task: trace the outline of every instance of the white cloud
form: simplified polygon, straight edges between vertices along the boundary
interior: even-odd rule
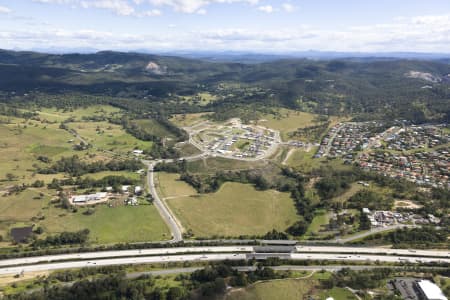
[[[295,11],[296,9],[297,8],[293,5],[289,3],[283,3],[282,6],[283,10],[286,12],[290,13]]]
[[[179,28],[171,30],[174,26],[168,24],[168,28],[156,31],[152,34],[119,34],[115,32],[104,32],[89,30],[70,31],[66,30],[53,30],[49,27],[18,30],[0,28],[0,45],[5,48],[12,48],[29,49],[43,46],[67,48],[94,47],[99,49],[126,50],[140,49],[159,50],[235,50],[248,50],[265,52],[272,51],[299,51],[311,49],[330,51],[359,51],[363,52],[374,51],[402,51],[439,52],[450,53],[450,15],[428,15],[411,18],[395,18],[389,23],[384,23],[367,26],[350,27],[338,30],[333,28],[321,29],[305,25],[287,29],[274,28],[270,30],[252,30],[244,28],[222,28],[198,29],[194,31],[190,31]],[[154,11],[150,15],[158,15]]]
[[[76,0],[33,0],[31,1],[41,3],[56,4],[67,4],[77,2]]]
[[[141,16],[158,16],[162,14],[160,10],[154,9],[144,12],[138,12],[137,6],[138,6],[147,2],[154,6],[167,6],[171,7],[178,12],[187,13],[206,14],[206,7],[211,4],[216,3],[222,4],[245,3],[252,5],[256,5],[260,0],[31,0],[34,2],[49,4],[70,4],[75,7],[79,6],[85,8],[92,8],[107,9],[112,11],[119,15],[130,16],[130,15]]]
[[[417,25],[425,25],[440,26],[444,25],[445,26],[450,26],[450,15],[424,15],[426,16],[422,16],[414,17],[411,22]]]
[[[142,13],[137,14],[142,17],[149,16],[147,17],[161,16],[162,14],[163,13],[159,10],[157,9],[153,9],[151,10],[145,11]]]
[[[238,29],[215,30],[205,31],[201,33],[201,37],[204,39],[219,41],[225,41],[232,42],[236,41],[243,42],[262,42],[266,43],[279,42],[283,42],[300,40],[304,40],[312,38],[316,36],[310,33],[308,27],[303,28],[295,31],[283,30],[277,30],[255,31],[236,28]]]
[[[12,12],[11,9],[8,8],[3,6],[0,6],[0,14],[8,14]]]
[[[270,5],[266,5],[264,6],[259,6],[258,9],[259,10],[266,13],[270,13],[274,12],[274,8]]]
[[[162,14],[160,10],[154,9],[149,10],[141,12],[138,12],[133,5],[132,2],[136,4],[140,4],[144,2],[144,0],[135,0],[131,1],[125,0],[32,0],[33,2],[37,2],[47,4],[69,4],[75,7],[79,7],[87,9],[92,8],[101,9],[105,9],[113,12],[118,15],[127,16],[136,16],[140,17],[149,16],[158,16]]]
[[[192,13],[201,14],[206,14],[206,7],[214,3],[223,4],[243,3],[251,5],[255,5],[259,3],[260,0],[31,0],[34,2],[49,4],[70,4],[75,7],[80,6],[84,8],[94,8],[107,9],[113,11],[119,15],[153,16],[162,14],[160,10],[149,10],[154,13],[143,12],[139,13],[137,7],[147,2],[151,5],[160,7],[165,6],[172,7],[175,11],[185,13],[194,14]]]
[[[113,11],[119,15],[129,16],[135,13],[135,9],[126,1],[122,0],[86,0],[80,2],[81,7],[86,8],[94,8],[107,9]]]
[[[198,13],[202,14],[205,12],[204,7],[214,3],[230,4],[235,3],[246,3],[251,5],[255,5],[259,3],[259,0],[148,0],[150,4],[158,6],[168,6],[172,7],[176,11],[186,13]]]

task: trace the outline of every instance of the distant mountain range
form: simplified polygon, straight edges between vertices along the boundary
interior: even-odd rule
[[[429,60],[446,60],[450,61],[450,53],[403,52],[348,52],[326,51],[310,50],[306,51],[280,52],[224,51],[197,51],[193,50],[179,51],[156,51],[145,49],[132,49],[126,52],[175,56],[213,61],[228,62],[233,62],[254,63],[272,61],[282,59],[299,58],[303,58],[315,60],[345,59],[364,60],[408,59]],[[58,54],[67,54],[71,53],[90,54],[102,51],[94,48],[34,48],[30,51],[45,53]]]
[[[260,62],[294,58],[302,58],[316,60],[347,59],[362,60],[378,60],[401,59],[434,60],[450,59],[450,53],[429,53],[407,52],[345,52],[317,51],[311,50],[309,51],[278,53],[239,52],[230,51],[218,52],[188,52],[184,51],[176,52],[167,52],[163,54],[200,59],[204,59],[212,61],[248,62]]]

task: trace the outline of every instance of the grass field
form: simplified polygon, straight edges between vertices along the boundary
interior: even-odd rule
[[[38,190],[29,189],[17,195],[13,195],[5,197],[0,197],[0,234],[5,238],[9,234],[9,230],[13,227],[25,225],[31,225],[34,223],[32,219],[42,214],[42,208],[49,202],[50,196],[44,195],[41,200],[36,198],[40,195]]]
[[[325,210],[319,210],[319,209],[315,211],[315,215],[310,225],[309,226],[307,231],[305,235],[308,236],[315,235],[319,235],[321,230],[325,230],[326,229],[326,225],[329,223],[330,217],[331,214]]]
[[[196,190],[188,184],[183,181],[179,180],[180,175],[178,174],[169,173],[161,172],[157,172],[155,177],[157,184],[159,194],[162,198],[173,197],[188,196],[197,194]]]
[[[284,141],[289,139],[289,134],[295,131],[300,128],[304,128],[319,124],[315,120],[318,116],[318,115],[310,113],[286,109],[278,109],[276,114],[263,114],[258,124],[281,131],[280,132],[281,137]],[[330,119],[330,127],[344,119],[339,117],[332,116]]]
[[[263,191],[257,191],[250,185],[226,182],[216,193],[175,198],[167,201],[173,211],[187,230],[191,229],[194,235],[198,237],[227,236],[252,235],[262,235],[273,229],[283,231],[299,219],[293,201],[288,193],[281,193],[273,190]]]
[[[266,163],[261,161],[253,162],[236,160],[217,157],[215,158],[207,158],[207,159],[188,162],[188,171],[194,173],[214,173],[218,171],[233,170],[240,170],[257,168],[266,165]]]
[[[71,111],[65,111],[53,109],[44,109],[39,113],[42,118],[50,119],[58,122],[72,118],[72,122],[68,123],[68,127],[75,130],[82,137],[95,147],[104,150],[114,151],[120,153],[132,151],[134,149],[147,149],[151,147],[152,143],[139,140],[124,131],[121,126],[104,121],[96,122],[83,120],[83,117],[102,116],[106,117],[121,113],[119,109],[109,106],[103,106],[97,105]]]
[[[133,179],[138,180],[140,179],[141,175],[135,172],[123,171],[101,171],[103,172],[92,173],[81,176],[83,178],[89,177],[97,180],[107,176],[122,176]]]
[[[227,300],[269,300],[276,299],[280,300],[303,299],[309,299],[311,298],[324,300],[331,297],[335,300],[357,300],[356,296],[346,289],[336,287],[329,290],[324,290],[320,287],[320,283],[314,275],[310,278],[306,279],[288,279],[259,282],[242,289],[236,289],[229,292],[225,298]]]
[[[63,271],[50,272],[44,271],[46,272],[27,272],[19,277],[8,275],[4,276],[0,276],[0,292],[3,295],[11,295],[29,291],[32,289],[44,289],[46,285],[42,279],[50,274],[55,274]],[[151,280],[155,287],[166,292],[172,287],[181,287],[184,281],[176,279],[178,275],[165,275],[161,276],[155,276],[145,281]],[[82,279],[89,280],[102,277],[97,274],[93,275],[90,275]],[[60,285],[64,283],[54,278],[51,282],[51,286]],[[135,265],[131,268],[126,268],[131,272],[137,272],[140,266]],[[142,270],[149,271],[148,266]],[[157,270],[155,268],[151,268],[151,270]]]
[[[11,182],[0,181],[0,192],[3,187],[19,183],[30,183],[38,179],[49,180],[60,175],[46,176],[34,174],[34,164],[42,164],[35,159],[40,155],[46,156],[54,161],[63,156],[70,156],[75,154],[82,157],[88,154],[103,158],[110,155],[91,149],[87,151],[73,151],[73,143],[79,143],[68,131],[59,128],[59,123],[70,118],[81,121],[83,117],[104,115],[108,116],[119,113],[119,109],[109,106],[91,106],[91,107],[67,111],[48,108],[43,109],[39,112],[40,120],[26,120],[18,118],[7,118],[11,122],[7,124],[0,124],[0,174],[0,180],[5,178],[6,173],[10,173],[16,176],[18,180]],[[150,147],[151,143],[139,141],[130,135],[126,134],[119,126],[101,122],[68,123],[78,130],[83,135],[94,142],[97,147],[112,148],[119,150],[132,150],[135,146]],[[95,131],[98,125],[105,133],[100,134]]]
[[[191,96],[183,96],[182,98],[184,103],[185,102],[191,104],[202,106],[204,106],[217,100],[217,96],[212,94],[208,92],[200,92],[195,95]]]
[[[25,183],[29,184],[37,180],[44,180],[47,184],[54,178],[64,178],[64,174],[55,174],[43,175],[35,173],[37,166],[44,166],[44,163],[37,160],[38,156],[43,155],[49,158],[53,162],[64,156],[78,155],[82,159],[93,161],[100,159],[110,159],[113,155],[99,151],[97,147],[118,152],[126,152],[138,148],[149,148],[152,143],[139,141],[124,131],[120,126],[103,122],[82,121],[82,117],[95,116],[109,116],[113,114],[120,113],[118,109],[107,106],[93,106],[87,108],[70,111],[61,111],[54,109],[43,109],[40,113],[41,120],[26,120],[18,118],[6,118],[9,124],[0,124],[0,192],[2,196],[10,186]],[[150,205],[141,205],[137,207],[129,207],[123,206],[111,208],[105,205],[97,206],[95,214],[88,216],[83,214],[84,208],[80,208],[76,214],[56,207],[49,202],[56,194],[56,190],[50,190],[44,187],[39,189],[30,188],[16,195],[0,197],[0,233],[6,240],[12,227],[35,224],[44,228],[45,235],[58,233],[64,231],[75,231],[86,228],[91,230],[91,243],[115,243],[170,239],[170,234],[155,208]],[[96,147],[87,151],[73,151],[73,144],[79,142],[67,131],[59,128],[59,123],[72,117],[76,120],[67,124]],[[85,175],[97,179],[111,175],[121,175],[135,179],[140,179],[140,175],[133,172],[100,172],[93,174]],[[5,180],[8,172],[15,176],[12,180]]]
[[[61,122],[69,118],[73,118],[76,121],[82,121],[83,117],[96,116],[103,116],[107,117],[119,112],[120,112],[120,109],[111,106],[105,105],[95,105],[84,108],[82,108],[71,110],[64,110],[53,108],[44,108],[40,109],[39,114],[40,117],[47,120],[51,122],[55,121],[56,122]]]
[[[334,235],[338,233],[342,227],[343,232],[341,234],[344,236],[348,236],[356,232],[359,232],[359,211],[356,209],[347,209],[346,212],[347,215],[351,215],[355,217],[355,221],[350,225],[336,228],[330,230],[327,225],[329,224],[332,216],[332,211],[323,209],[317,209],[314,214],[314,217],[305,234],[302,238],[304,239],[329,237],[330,235]]]
[[[332,202],[339,202],[343,203],[345,202],[355,194],[359,191],[364,190],[362,189],[372,191],[384,196],[391,196],[394,192],[391,188],[387,187],[381,187],[372,182],[369,182],[369,187],[365,187],[362,185],[355,182],[351,184],[350,189],[341,195],[336,197],[332,199]]]
[[[448,292],[450,288],[450,277],[441,276],[439,275],[435,275],[433,279],[435,283],[439,286],[446,296],[450,296],[450,292],[449,294]]]
[[[58,124],[48,124],[35,126],[36,122],[28,122],[26,126],[20,123],[20,129],[17,124],[10,125],[0,124],[0,134],[2,138],[0,142],[0,192],[5,188],[17,184],[26,183],[30,184],[36,180],[44,180],[47,184],[54,178],[60,178],[64,176],[63,174],[44,175],[35,173],[36,165],[41,166],[45,165],[37,160],[37,156],[45,156],[55,161],[64,156],[66,157],[76,155],[83,159],[91,161],[109,159],[113,156],[108,153],[101,152],[95,149],[90,149],[86,151],[76,151],[72,149],[72,143],[67,143],[74,137],[66,131],[58,128]],[[15,179],[11,181],[6,181],[5,178],[7,173],[14,175]],[[132,149],[131,145],[128,145],[129,149]]]
[[[226,300],[271,300],[275,299],[279,300],[308,299],[308,296],[313,295],[315,287],[319,284],[316,280],[298,279],[286,279],[284,280],[276,280],[263,282],[254,284],[246,288],[233,291],[227,295]]]
[[[238,139],[238,141],[232,145],[231,149],[233,150],[238,149],[241,151],[247,150],[250,145],[250,142],[248,140],[244,139]]]
[[[54,160],[58,159],[62,156],[67,156],[75,154],[82,156],[87,153],[83,151],[79,152],[72,150],[72,145],[67,142],[73,138],[69,133],[63,130],[59,129],[57,124],[42,124],[35,121],[31,121],[26,124],[0,124],[0,180],[5,178],[6,173],[10,173],[16,176],[18,180],[13,182],[0,182],[0,191],[2,186],[6,186],[24,182],[28,183],[37,179],[33,177],[33,164],[37,162],[36,157],[40,155],[45,155]]]
[[[110,208],[105,205],[100,205],[95,208],[95,213],[92,215],[83,215],[84,209],[79,209],[77,213],[72,213],[50,206],[46,214],[47,218],[41,223],[46,232],[55,233],[66,231],[76,231],[86,228],[90,230],[90,241],[97,244],[120,243],[146,241],[157,241],[170,239],[170,232],[161,218],[153,205],[125,206]]]
[[[75,122],[67,124],[70,128],[76,130],[77,133],[95,147],[101,150],[106,150],[121,153],[128,153],[135,149],[148,149],[152,147],[152,142],[142,141],[137,139],[126,132],[121,126],[109,123],[110,122]]]
[[[324,165],[324,159],[314,159],[313,157],[317,151],[317,147],[313,147],[309,152],[299,149],[295,149],[291,154],[285,163],[289,166],[297,168],[305,172],[312,171],[310,170],[319,168],[321,167],[319,166]]]
[[[363,186],[359,184],[355,183],[352,183],[349,189],[343,193],[343,194],[332,199],[332,202],[338,202],[343,203],[345,202],[351,197],[359,191],[363,189]]]
[[[317,115],[309,113],[291,110],[285,109],[279,109],[279,115],[269,114],[263,115],[259,123],[264,126],[274,129],[279,130],[283,140],[289,132],[292,132],[299,128],[302,128],[310,126],[314,124],[313,120],[317,117]]]
[[[325,280],[330,279],[332,275],[331,273],[324,270],[320,270],[322,271],[315,272],[312,276],[311,278],[318,280]]]
[[[348,170],[353,167],[349,165],[344,165],[342,160],[340,159],[327,160],[326,158],[313,158],[317,151],[317,147],[314,147],[308,152],[301,149],[295,149],[293,153],[289,157],[285,163],[289,166],[293,167],[302,172],[307,173],[315,169],[318,169],[322,167],[330,167],[336,170]]]
[[[172,122],[176,125],[180,127],[186,127],[191,126],[202,121],[206,120],[208,115],[212,113],[193,113],[191,114],[177,114],[173,116],[170,120]]]
[[[11,118],[12,123],[8,124],[0,124],[0,136],[2,137],[0,141],[0,180],[5,178],[6,173],[11,173],[17,177],[17,182],[29,183],[37,179],[42,179],[40,175],[33,174],[34,164],[42,165],[36,159],[40,154],[48,157],[54,161],[63,156],[70,156],[75,154],[82,157],[88,154],[95,154],[98,158],[112,155],[93,149],[86,151],[77,151],[73,150],[73,143],[79,143],[69,132],[59,128],[59,123],[50,124],[32,120],[26,121],[23,119]],[[152,143],[140,141],[125,132],[117,125],[110,124],[106,122],[75,122],[68,125],[77,130],[81,135],[94,144],[95,147],[122,152],[127,152],[137,148],[150,148]],[[64,119],[70,114],[68,113],[59,112],[55,110],[47,109],[48,113],[57,115]],[[97,111],[98,107],[82,110],[84,114]],[[0,187],[9,185],[16,184],[16,182],[0,182]],[[97,126],[100,130],[98,134],[97,130]],[[45,179],[49,176],[42,176]]]
[[[180,152],[180,156],[183,157],[196,155],[201,153],[201,151],[199,150],[194,146],[188,143],[184,143],[177,145],[176,149]]]
[[[154,135],[162,137],[171,138],[171,139],[175,138],[174,134],[165,127],[162,125],[157,121],[153,119],[142,119],[138,120],[133,121],[138,125],[144,130],[148,133]]]
[[[330,290],[322,292],[321,296],[320,294],[320,299],[324,300],[330,297],[331,297],[335,300],[355,300],[357,299],[355,295],[350,291],[344,288],[335,287]]]
[[[34,198],[39,196],[39,192],[35,190],[28,189],[17,195],[13,195],[5,197],[0,197],[0,220],[5,220],[26,221],[37,215],[40,211],[43,205],[48,199],[42,199],[38,200]]]
[[[164,240],[170,238],[170,234],[165,224],[160,217],[156,209],[153,205],[141,205],[136,207],[126,206],[111,208],[105,205],[98,205],[95,209],[95,213],[89,216],[82,214],[87,208],[79,208],[78,212],[74,213],[56,207],[49,202],[51,198],[46,189],[32,189],[30,188],[17,195],[5,197],[0,197],[0,235],[7,237],[12,227],[35,224],[43,227],[46,234],[52,234],[59,233],[63,231],[75,231],[87,228],[91,231],[90,238],[91,242],[100,244],[126,242],[133,242],[155,240]],[[45,195],[40,199],[36,199],[41,191]]]

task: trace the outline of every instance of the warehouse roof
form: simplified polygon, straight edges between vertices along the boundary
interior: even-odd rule
[[[432,300],[447,300],[447,297],[446,297],[438,286],[432,282],[428,280],[422,280],[418,282],[418,285],[425,295],[427,299]]]

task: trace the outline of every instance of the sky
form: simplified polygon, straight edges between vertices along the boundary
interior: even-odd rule
[[[409,52],[450,53],[450,0],[0,0],[0,48],[21,50],[52,49],[56,51],[93,50],[146,51],[150,52],[173,51],[237,51],[267,53],[297,52],[311,50],[349,52]]]

